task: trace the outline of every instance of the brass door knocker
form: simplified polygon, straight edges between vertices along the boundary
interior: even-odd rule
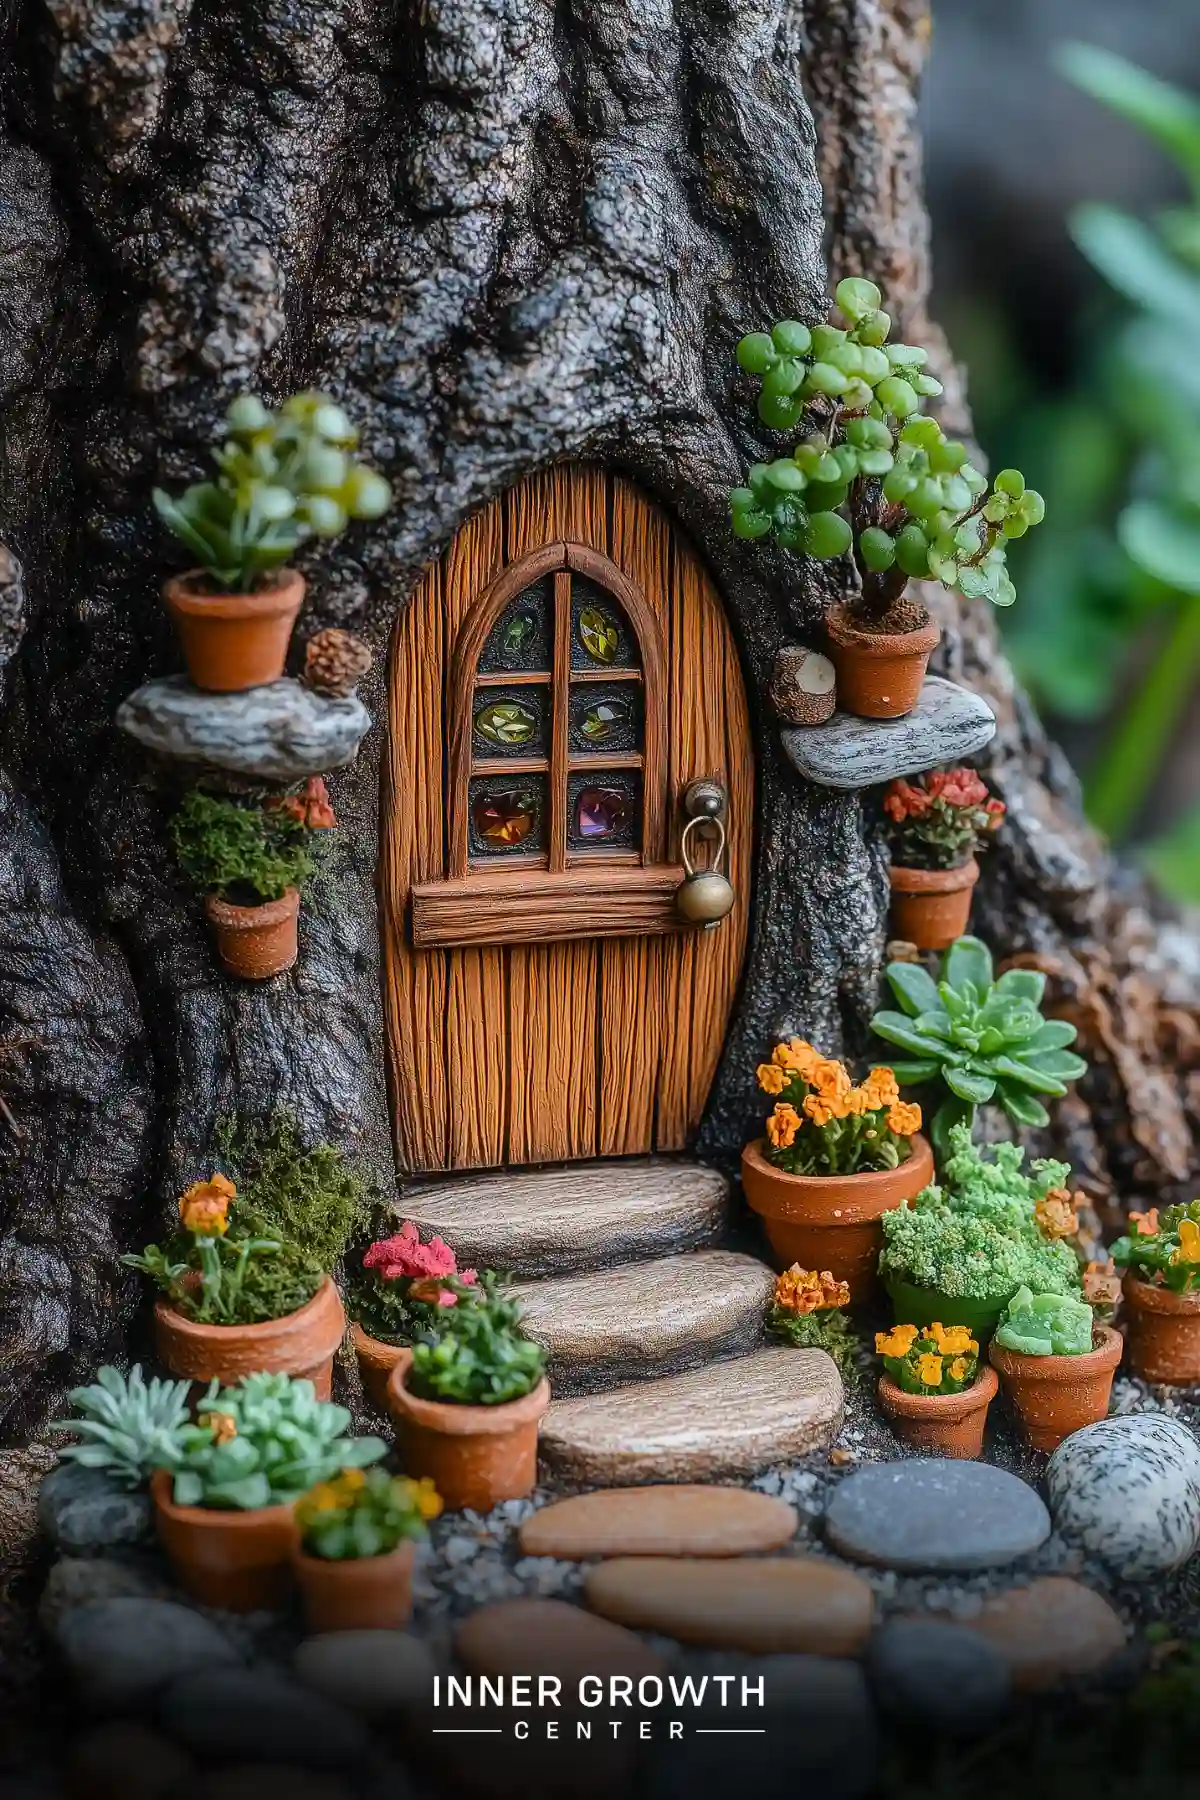
[[[727,839],[724,817],[727,797],[722,785],[714,781],[696,781],[685,791],[683,805],[689,816],[680,838],[680,854],[686,876],[675,893],[676,910],[688,922],[712,929],[733,910],[736,900],[735,890],[720,866],[726,855]],[[717,846],[711,865],[703,870],[695,867],[690,850],[690,841],[694,833],[716,838]]]

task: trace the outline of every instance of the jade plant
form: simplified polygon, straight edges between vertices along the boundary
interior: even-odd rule
[[[1093,1344],[1093,1313],[1090,1305],[1074,1296],[1055,1293],[1034,1293],[1026,1286],[1021,1286],[1009,1301],[994,1337],[997,1346],[1019,1354],[1035,1356],[1081,1355],[1091,1351]]]
[[[1038,1095],[1064,1096],[1067,1083],[1086,1073],[1086,1062],[1067,1048],[1076,1039],[1076,1027],[1062,1020],[1046,1020],[1039,1009],[1045,987],[1045,975],[1035,970],[1011,969],[995,979],[991,953],[980,939],[963,936],[946,951],[938,982],[918,963],[893,962],[886,969],[887,980],[902,1010],[880,1010],[870,1022],[877,1036],[912,1053],[913,1060],[895,1064],[896,1079],[906,1084],[936,1082],[948,1090],[931,1123],[934,1146],[944,1154],[956,1124],[974,1125],[977,1107],[995,1101],[1017,1126],[1045,1126],[1050,1118]]]
[[[326,394],[307,390],[288,399],[276,412],[251,393],[238,397],[226,411],[223,440],[212,453],[217,472],[212,479],[191,485],[177,498],[155,488],[153,500],[161,519],[197,559],[214,592],[246,593],[288,560],[306,538],[336,538],[352,519],[377,519],[391,504],[391,490],[385,479],[353,455],[359,435],[340,405]]]
[[[1000,471],[993,484],[969,461],[968,450],[919,411],[924,401],[942,394],[941,383],[925,372],[927,354],[922,348],[889,341],[892,323],[875,283],[855,276],[839,282],[835,299],[843,322],[807,325],[789,319],[741,338],[736,355],[742,371],[760,381],[758,416],[773,431],[799,433],[799,440],[787,454],[756,464],[729,496],[734,534],[751,540],[772,535],[780,546],[826,560],[852,554],[859,589],[850,611],[855,624],[868,631],[910,630],[928,620],[925,607],[910,601],[901,606],[909,580],[935,579],[964,596],[1009,606],[1016,597],[1006,562],[1006,542],[1021,537],[1044,516],[1044,501],[1014,468]]]
[[[361,1257],[361,1275],[351,1283],[347,1296],[350,1314],[367,1333],[384,1342],[406,1344],[440,1325],[443,1310],[458,1305],[461,1287],[474,1288],[479,1281],[475,1269],[459,1270],[455,1253],[437,1234],[422,1242],[417,1224],[404,1220],[398,1233],[372,1243]]]
[[[60,1458],[106,1474],[123,1487],[134,1489],[144,1484],[156,1469],[175,1467],[181,1453],[181,1433],[188,1420],[189,1382],[144,1378],[139,1364],[125,1374],[108,1364],[98,1370],[95,1383],[72,1390],[68,1397],[78,1416],[50,1424],[52,1430],[73,1432],[81,1441],[63,1447]]]
[[[323,836],[338,823],[320,778],[312,778],[303,794],[274,797],[265,802],[242,802],[218,796],[199,788],[190,790],[170,823],[169,834],[181,871],[200,892],[214,894],[234,905],[254,906],[282,898],[289,888],[303,889],[317,872],[327,839]]]
[[[889,821],[892,861],[899,867],[928,870],[951,870],[965,865],[976,852],[985,848],[994,833],[1002,826],[1006,810],[1003,801],[990,797],[987,787],[975,771],[962,767],[921,775],[913,782],[900,778],[889,783],[882,806]]]
[[[233,1387],[223,1388],[214,1380],[198,1404],[196,1422],[181,1431],[179,1456],[174,1466],[173,1500],[180,1506],[245,1510],[293,1504],[306,1492],[345,1469],[363,1468],[380,1460],[388,1448],[380,1438],[347,1436],[352,1417],[346,1408],[316,1398],[313,1382],[277,1373],[255,1373]]]
[[[905,1393],[929,1396],[958,1394],[972,1386],[978,1373],[979,1344],[965,1326],[944,1327],[939,1321],[927,1325],[897,1324],[888,1332],[876,1334],[876,1350],[891,1381]]]
[[[295,1514],[304,1554],[328,1561],[356,1560],[389,1554],[403,1542],[425,1537],[427,1522],[439,1516],[443,1505],[432,1480],[389,1475],[382,1469],[349,1468],[310,1490],[296,1503]]]
[[[1175,1293],[1189,1293],[1200,1289],[1200,1199],[1190,1202],[1130,1215],[1131,1231],[1111,1245],[1111,1256],[1117,1267],[1129,1269],[1139,1280],[1168,1288]]]
[[[455,1404],[500,1405],[524,1397],[536,1388],[544,1375],[545,1351],[521,1332],[519,1305],[495,1286],[472,1293],[464,1288],[458,1305],[443,1310],[436,1335],[415,1343],[407,1384],[416,1397]]]

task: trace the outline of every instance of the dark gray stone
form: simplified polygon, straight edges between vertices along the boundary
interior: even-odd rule
[[[1013,1685],[1008,1663],[983,1635],[964,1626],[931,1620],[899,1620],[886,1624],[872,1636],[867,1648],[866,1666],[879,1710],[900,1725],[957,1739],[979,1736],[998,1724],[1012,1705]]]
[[[180,761],[233,773],[265,783],[290,784],[311,775],[338,769],[353,761],[372,721],[366,708],[356,696],[332,697],[318,694],[297,680],[286,679],[240,692],[223,694],[198,691],[183,675],[149,681],[135,690],[118,708],[116,724],[144,747]]]
[[[162,1697],[159,1716],[163,1728],[178,1742],[201,1758],[285,1763],[309,1769],[334,1769],[352,1766],[365,1758],[370,1736],[361,1721],[338,1704],[283,1676],[256,1669],[248,1671],[214,1670],[175,1683]]]
[[[1051,1533],[1050,1515],[1034,1490],[1014,1475],[985,1463],[932,1458],[873,1464],[856,1471],[839,1484],[824,1518],[828,1542],[849,1558],[905,1571],[964,1572],[1008,1565],[1038,1548]]]
[[[56,1640],[85,1704],[95,1712],[119,1712],[148,1702],[165,1686],[184,1677],[190,1682],[202,1673],[241,1663],[241,1654],[218,1627],[192,1608],[169,1601],[134,1597],[121,1597],[97,1601],[64,1613],[57,1623]]]
[[[996,735],[997,719],[985,699],[949,681],[931,676],[926,679],[916,709],[903,719],[873,720],[838,712],[825,724],[787,729],[782,734],[785,749],[796,770],[817,785],[840,790],[862,789],[974,756]]]
[[[55,1562],[49,1573],[38,1604],[38,1616],[42,1629],[53,1635],[60,1620],[65,1614],[96,1602],[118,1598],[145,1597],[153,1591],[151,1582],[140,1569],[111,1557],[89,1557],[65,1556]]]
[[[55,1545],[66,1552],[89,1552],[135,1543],[149,1536],[152,1516],[151,1502],[146,1491],[125,1489],[101,1472],[64,1461],[47,1476],[39,1491],[38,1523]]]

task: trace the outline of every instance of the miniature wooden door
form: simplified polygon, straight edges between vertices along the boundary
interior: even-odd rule
[[[753,764],[745,695],[734,643],[717,592],[684,536],[626,480],[590,467],[563,465],[524,482],[464,525],[442,561],[428,569],[395,633],[389,677],[390,740],[382,803],[380,907],[394,1121],[401,1168],[412,1173],[681,1150],[695,1132],[719,1057],[746,941],[753,823]],[[685,787],[700,777],[716,778],[728,789],[726,870],[737,896],[733,912],[711,931],[685,926],[675,912]]]

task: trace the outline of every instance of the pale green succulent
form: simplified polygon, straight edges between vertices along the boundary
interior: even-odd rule
[[[994,1340],[999,1347],[1021,1354],[1036,1356],[1085,1354],[1091,1351],[1093,1344],[1093,1313],[1087,1303],[1073,1296],[1054,1293],[1035,1293],[1023,1285],[1010,1300]]]
[[[74,1389],[68,1396],[80,1417],[52,1422],[50,1429],[75,1433],[81,1441],[67,1446],[60,1452],[62,1460],[104,1472],[125,1487],[137,1488],[158,1468],[175,1468],[181,1454],[181,1434],[188,1418],[189,1382],[153,1378],[147,1383],[138,1364],[126,1375],[110,1365],[98,1369],[96,1383]]]

